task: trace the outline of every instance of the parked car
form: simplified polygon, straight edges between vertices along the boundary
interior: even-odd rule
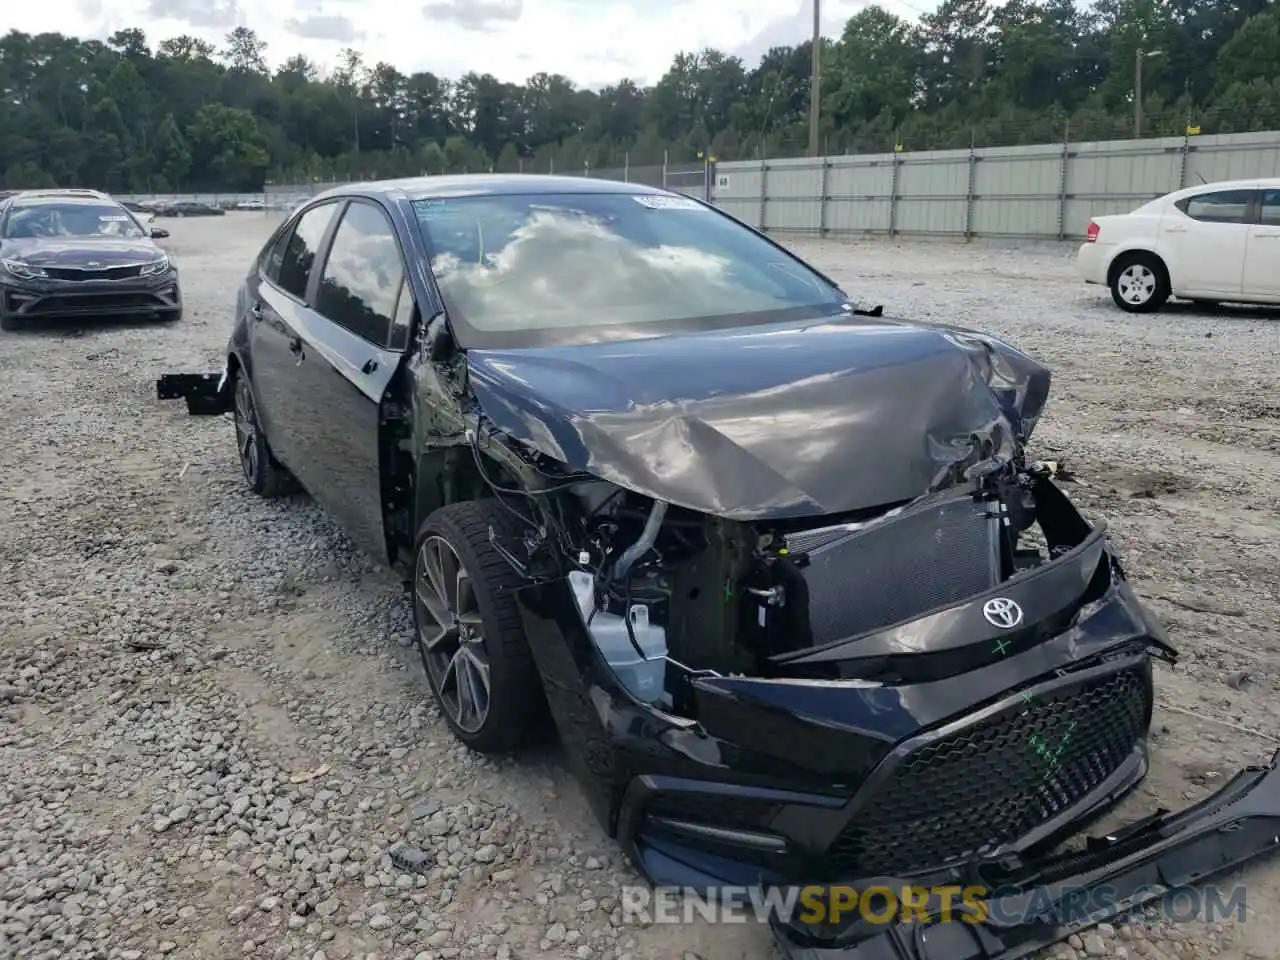
[[[153,210],[141,202],[129,200],[121,200],[120,203],[123,207],[131,212],[140,223],[147,224],[151,223],[155,218],[155,214]]]
[[[1205,303],[1232,302],[1280,304],[1280,179],[1258,179],[1211,183],[1177,191],[1143,205],[1129,214],[1093,217],[1076,261],[1086,283],[1109,286],[1115,303],[1125,311],[1138,313],[1155,312],[1173,297]]]
[[[165,230],[147,229],[130,211],[105,195],[84,191],[20,192],[0,203],[0,328],[12,330],[30,321],[58,316],[102,316],[149,315],[165,321],[178,320],[182,313],[182,298],[177,268],[153,239],[169,236]]]
[[[1055,465],[1028,462],[1024,450],[1047,402],[1049,370],[1008,344],[963,328],[886,318],[769,238],[699,200],[639,185],[570,177],[432,177],[337,187],[315,198],[276,231],[247,271],[222,371],[162,376],[157,396],[185,399],[192,414],[232,414],[237,455],[251,491],[266,496],[307,489],[367,552],[401,570],[409,589],[426,680],[453,734],[478,752],[513,750],[553,719],[596,812],[651,881],[701,887],[875,877],[976,877],[984,865],[1025,866],[1144,778],[1153,701],[1152,658],[1176,658],[1157,622],[1135,596],[1101,522],[1086,521],[1063,491]],[[1151,865],[1174,827],[1123,836],[1127,864]],[[1245,845],[1268,850],[1271,832]]]
[[[203,216],[224,216],[226,211],[216,206],[196,201],[176,201],[164,203],[156,209],[156,216],[177,218]]]
[[[260,199],[237,200],[233,205],[233,210],[246,211],[264,211],[264,200]]]

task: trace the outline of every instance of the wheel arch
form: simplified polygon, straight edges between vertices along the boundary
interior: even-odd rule
[[[414,541],[423,523],[435,510],[453,503],[486,499],[495,496],[489,480],[504,486],[519,486],[518,482],[498,460],[482,452],[475,451],[467,442],[430,448],[389,468],[391,499],[387,512],[388,529],[392,539],[392,555],[411,560]]]
[[[1127,263],[1139,258],[1144,258],[1152,260],[1155,267],[1162,271],[1165,282],[1171,285],[1171,275],[1167,263],[1161,255],[1147,246],[1136,245],[1118,251],[1112,258],[1108,266],[1106,279],[1108,287],[1114,284],[1117,276]]]

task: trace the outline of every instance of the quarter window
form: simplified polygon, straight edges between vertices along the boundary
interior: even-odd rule
[[[1280,189],[1264,190],[1261,199],[1260,217],[1259,222],[1264,225],[1273,226],[1280,226]]]
[[[1255,191],[1251,190],[1227,190],[1201,194],[1186,198],[1178,203],[1179,208],[1188,216],[1199,221],[1226,223],[1244,223]]]
[[[415,302],[407,277],[405,277],[402,282],[398,297],[395,314],[392,322],[390,348],[394,350],[402,350],[407,346]]]
[[[314,261],[322,239],[333,217],[336,207],[334,203],[326,203],[308,210],[300,217],[292,234],[284,247],[277,283],[285,291],[300,299],[304,299]]]
[[[375,344],[386,347],[390,341],[390,330],[404,278],[403,261],[393,227],[383,211],[367,203],[352,202],[344,214],[335,233],[317,294],[316,308],[322,315]]]

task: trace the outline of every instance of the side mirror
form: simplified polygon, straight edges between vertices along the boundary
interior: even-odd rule
[[[438,362],[448,358],[456,349],[456,345],[444,314],[440,312],[424,326],[421,338],[424,352],[429,360],[433,362]]]
[[[170,236],[169,231],[161,228],[151,228],[150,233],[151,238],[158,239],[168,238]]]

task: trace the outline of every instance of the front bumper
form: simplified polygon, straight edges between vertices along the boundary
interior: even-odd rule
[[[1054,570],[1086,601],[1065,620],[1042,603],[1019,646],[995,654],[983,634],[970,634],[966,669],[895,684],[848,680],[759,679],[680,674],[688,696],[672,714],[635,701],[620,686],[598,654],[563,582],[550,582],[520,590],[517,600],[557,726],[598,816],[651,883],[705,887],[828,881],[871,873],[941,879],[960,875],[976,857],[1037,855],[1107,810],[1146,775],[1146,736],[1153,706],[1151,655],[1171,656],[1162,631],[1137,601],[1098,529]],[[1051,585],[1027,582],[1020,586],[1052,599]],[[1083,569],[1091,556],[1095,575]]]
[[[96,316],[123,316],[175,312],[183,308],[179,278],[176,269],[163,274],[119,280],[72,280],[22,279],[6,275],[0,283],[0,313],[20,319]]]
[[[979,877],[986,891],[970,904],[962,917],[957,910],[948,918],[939,897],[931,897],[924,910],[908,916],[879,913],[879,923],[855,914],[843,924],[817,926],[800,918],[797,911],[771,917],[773,930],[785,960],[1014,960],[1033,954],[1086,929],[1182,891],[1270,853],[1280,846],[1280,756],[1277,752],[1268,765],[1246,768],[1208,799],[1177,813],[1159,813],[1106,838],[1090,838],[1083,852],[1038,860],[988,864],[992,878]],[[850,884],[842,890],[844,902],[873,886],[895,890],[906,886],[893,879],[877,878]]]

